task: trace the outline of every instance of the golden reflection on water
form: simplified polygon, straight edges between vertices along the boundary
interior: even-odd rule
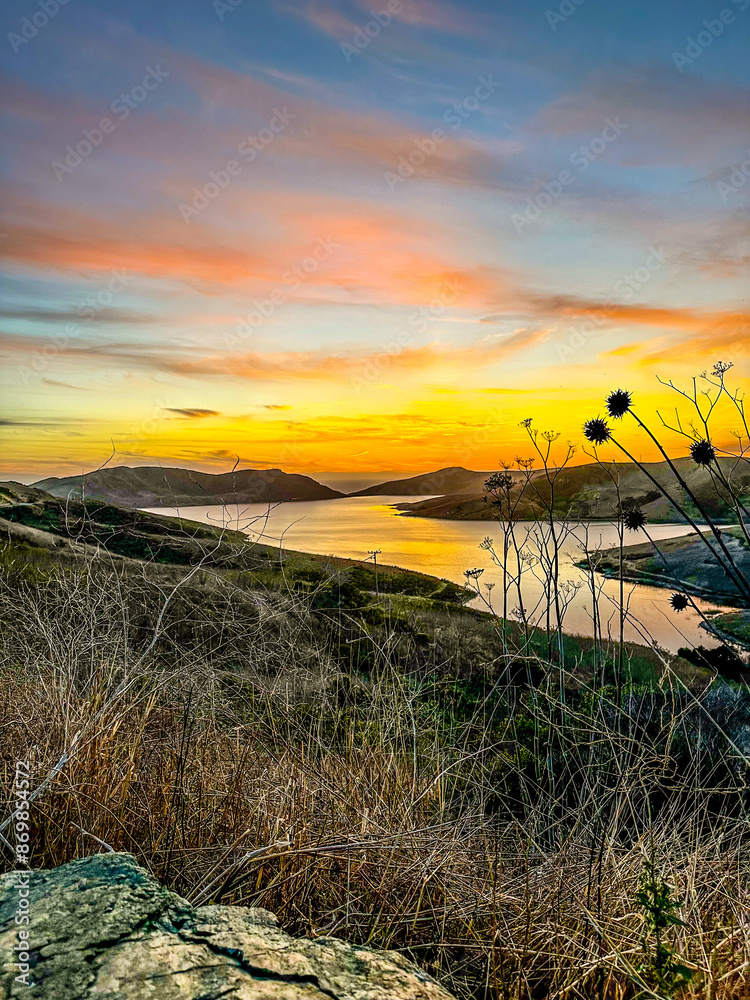
[[[486,536],[494,538],[498,551],[502,552],[502,529],[496,522],[460,521],[407,517],[394,510],[393,505],[402,501],[413,502],[425,497],[356,497],[326,501],[247,505],[184,507],[178,510],[183,517],[242,530],[263,543],[295,550],[367,560],[369,550],[380,549],[379,563],[394,565],[465,584],[464,570],[475,568],[484,569],[478,581],[483,594],[489,596],[486,584],[495,583],[491,593],[495,610],[502,610],[502,571],[479,545]],[[685,644],[712,644],[705,630],[699,628],[700,617],[691,609],[678,615],[668,606],[669,590],[628,583],[625,590],[630,619],[626,625],[626,638],[641,642],[654,641],[672,651]],[[612,524],[579,524],[561,541],[560,583],[581,584],[565,612],[564,629],[572,633],[591,634],[591,594],[585,573],[573,564],[582,557],[587,534],[589,549],[608,548],[617,545],[617,529]],[[615,602],[619,597],[619,582],[596,578],[601,587],[600,608],[605,633],[608,626],[614,636],[619,634],[619,614]],[[543,624],[546,606],[543,583],[530,571],[523,576],[524,603],[528,610],[539,604],[538,619]],[[538,543],[540,526],[532,522],[522,522],[514,528],[519,544],[533,552]],[[651,525],[648,532],[655,541],[688,533],[692,530],[686,525]],[[625,544],[647,541],[645,534],[629,532]],[[508,598],[509,612],[519,604],[514,592]],[[175,515],[175,508],[151,508],[154,512]],[[487,607],[478,596],[472,603],[481,608]],[[698,601],[701,608],[710,609],[712,605]]]

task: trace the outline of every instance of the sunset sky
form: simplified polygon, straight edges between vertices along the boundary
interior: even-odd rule
[[[675,405],[655,376],[685,383],[718,360],[734,362],[734,384],[749,386],[750,0],[626,4],[421,0],[70,0],[8,0],[2,12],[4,181],[0,247],[4,259],[1,406],[3,478],[67,475],[99,466],[116,447],[115,464],[166,464],[223,472],[233,464],[305,472],[423,471],[451,464],[486,470],[527,450],[518,422],[526,416],[576,442],[609,388],[631,388],[645,414]],[[642,437],[625,434],[640,456],[653,457]]]

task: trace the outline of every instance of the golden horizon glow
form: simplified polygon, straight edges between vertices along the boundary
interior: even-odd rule
[[[272,407],[265,419],[250,415],[232,417],[213,411],[177,415],[164,409],[123,435],[116,419],[107,427],[82,432],[75,459],[55,462],[48,455],[66,439],[50,428],[38,440],[38,458],[32,454],[21,474],[26,478],[38,472],[39,479],[52,475],[72,475],[95,470],[107,461],[108,467],[156,465],[192,468],[209,472],[227,472],[238,461],[241,468],[277,468],[314,477],[318,473],[376,473],[380,469],[407,476],[455,465],[486,472],[522,457],[539,459],[521,422],[530,416],[537,431],[553,430],[560,435],[552,450],[553,460],[562,460],[569,442],[577,448],[571,464],[582,465],[596,460],[582,433],[583,419],[605,414],[603,397],[595,392],[579,399],[580,417],[568,404],[568,389],[539,390],[535,393],[486,389],[474,393],[443,387],[411,407],[411,412],[316,416],[294,415],[295,407]],[[669,422],[679,398],[665,389],[657,396],[635,398],[634,407],[673,458],[688,454],[689,442],[662,424],[657,408]],[[648,436],[627,416],[621,421],[609,421],[617,438],[639,461],[660,461],[663,457]],[[738,418],[725,403],[715,413],[713,443],[724,452],[737,453],[737,441],[729,431],[742,429]],[[628,461],[613,443],[598,448],[599,457],[607,461]],[[7,479],[16,471],[5,461],[0,470]],[[683,419],[690,416],[683,400],[680,409]]]

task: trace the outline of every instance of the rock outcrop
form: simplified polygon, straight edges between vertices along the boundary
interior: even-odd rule
[[[0,997],[30,1000],[246,1000],[450,1000],[451,995],[424,973],[394,952],[378,952],[330,938],[294,939],[283,932],[270,912],[238,906],[205,906],[197,908],[155,882],[129,853],[98,854],[54,869],[13,872],[0,877]],[[28,986],[16,978],[23,973],[23,951],[18,951],[19,927],[28,930]],[[24,881],[28,880],[29,924],[16,922]]]

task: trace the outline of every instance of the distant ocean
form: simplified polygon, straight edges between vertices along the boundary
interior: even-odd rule
[[[380,483],[409,478],[421,474],[417,472],[368,472],[366,473],[310,473],[311,478],[328,487],[348,494]]]

